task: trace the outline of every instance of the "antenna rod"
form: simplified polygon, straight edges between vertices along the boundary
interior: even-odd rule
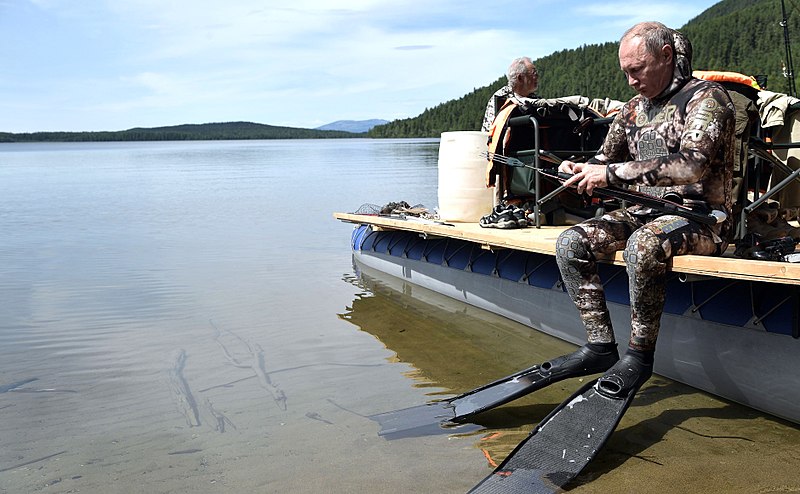
[[[796,97],[797,94],[794,76],[793,64],[789,37],[788,24],[784,0],[781,0],[782,17],[781,26],[783,27],[785,47],[786,57],[785,77],[787,77],[789,89],[788,92],[790,96]]]

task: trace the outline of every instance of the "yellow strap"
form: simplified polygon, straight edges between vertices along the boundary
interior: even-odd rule
[[[503,131],[512,112],[517,106],[517,104],[508,99],[501,108],[500,112],[498,112],[489,130],[488,146],[489,156],[493,156],[497,150],[503,135]],[[486,181],[487,187],[495,186],[495,176],[497,173],[494,162],[490,159],[487,166],[486,175]]]

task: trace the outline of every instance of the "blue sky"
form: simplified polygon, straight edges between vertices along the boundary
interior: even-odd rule
[[[500,77],[513,57],[527,55],[535,59],[563,49],[617,40],[626,28],[640,20],[657,20],[677,29],[717,1],[708,0],[592,1],[532,0],[280,0],[0,0],[0,132],[116,130],[193,123],[243,121],[311,128],[337,120],[392,119],[412,117],[433,106],[461,96]]]

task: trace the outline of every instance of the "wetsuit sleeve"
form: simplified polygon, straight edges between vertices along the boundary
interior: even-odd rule
[[[625,129],[623,115],[623,110],[617,113],[610,126],[599,154],[586,161],[591,164],[601,164],[606,165],[615,162],[621,162],[630,158]]]
[[[686,105],[685,109],[678,108],[672,119],[652,129],[645,129],[641,134],[648,132],[657,132],[663,136],[670,132],[680,132],[678,150],[659,156],[640,160],[610,163],[607,174],[608,183],[614,185],[631,184],[651,186],[665,186],[686,185],[699,182],[708,169],[725,136],[724,130],[727,120],[733,118],[733,113],[728,95],[720,88],[711,87],[695,93]],[[685,119],[679,114],[685,111]]]

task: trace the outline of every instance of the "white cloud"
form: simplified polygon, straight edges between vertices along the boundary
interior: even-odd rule
[[[598,4],[594,3],[577,6],[573,9],[577,16],[599,19],[606,25],[615,26],[621,29],[620,35],[628,28],[636,23],[646,21],[659,21],[671,28],[679,28],[689,20],[686,14],[690,9],[686,7],[676,6],[675,2],[659,2],[635,1],[633,2],[615,2]],[[702,12],[698,9],[694,9],[695,16]]]
[[[491,82],[504,73],[509,60],[522,54],[537,58],[562,49],[617,39],[634,21],[654,18],[677,25],[679,17],[698,15],[703,8],[671,1],[600,4],[583,0],[565,4],[555,0],[498,0],[490,6],[476,0],[434,0],[423,7],[415,0],[299,0],[277,4],[260,0],[173,0],[88,0],[79,3],[62,0],[31,0],[26,9],[14,3],[0,15],[0,55],[5,56],[0,72],[0,103],[30,109],[26,125],[0,114],[0,130],[36,130],[36,119],[65,129],[94,130],[233,119],[252,120],[271,124],[310,127],[340,119],[405,118]],[[40,108],[42,100],[51,102],[46,116]]]

